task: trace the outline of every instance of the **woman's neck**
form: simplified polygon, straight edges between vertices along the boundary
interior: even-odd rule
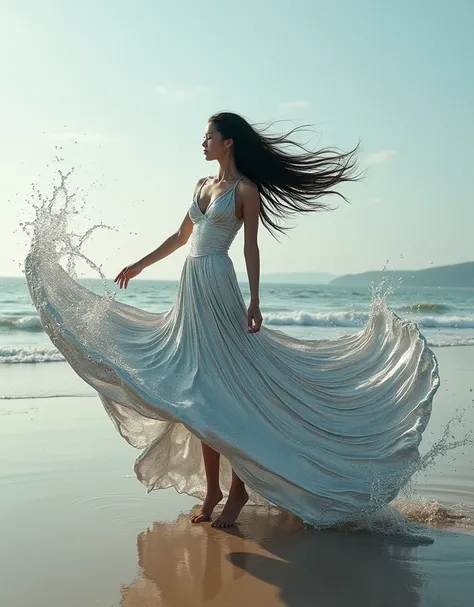
[[[226,158],[225,160],[219,161],[219,170],[218,174],[216,178],[219,182],[228,182],[235,181],[240,178],[240,174],[236,166],[234,158]]]

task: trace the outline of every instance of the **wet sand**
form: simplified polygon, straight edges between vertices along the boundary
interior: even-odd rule
[[[208,523],[190,524],[188,514],[199,501],[170,489],[148,495],[133,474],[133,462],[138,452],[125,443],[116,432],[95,395],[62,363],[37,365],[16,365],[0,368],[0,393],[14,398],[0,401],[0,519],[2,523],[0,549],[0,607],[88,607],[94,605],[131,607],[272,605],[304,606],[471,607],[474,594],[474,526],[468,519],[450,521],[428,501],[425,514],[419,501],[410,501],[415,514],[433,520],[440,513],[438,524],[427,529],[434,542],[427,544],[365,532],[304,530],[299,520],[282,510],[253,507],[244,507],[238,526],[225,530],[212,528]],[[443,385],[435,399],[433,416],[423,441],[424,451],[439,437],[445,424],[460,409],[467,409],[463,424],[452,428],[456,439],[473,424],[474,348],[437,349]],[[474,448],[470,445],[439,457],[429,469],[415,477],[416,494],[411,499],[428,498],[474,518]],[[14,397],[54,393],[76,395],[34,399]]]

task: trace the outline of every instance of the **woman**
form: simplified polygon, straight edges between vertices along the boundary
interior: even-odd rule
[[[164,314],[152,314],[95,295],[72,280],[56,261],[38,249],[38,238],[32,250],[27,267],[28,284],[46,331],[76,371],[95,388],[121,435],[134,446],[145,449],[135,464],[136,475],[150,490],[173,486],[177,491],[203,498],[203,506],[190,517],[194,523],[209,520],[217,503],[227,494],[224,510],[211,525],[221,527],[233,525],[246,502],[280,505],[313,525],[324,526],[351,521],[390,502],[413,472],[419,460],[418,446],[430,415],[432,398],[439,384],[436,359],[414,324],[403,322],[378,302],[374,304],[370,321],[361,333],[330,341],[300,340],[263,326],[259,302],[259,251],[257,241],[259,219],[270,232],[285,230],[275,221],[292,213],[324,210],[328,207],[317,200],[325,194],[338,194],[333,187],[355,179],[355,150],[343,155],[328,149],[311,152],[290,139],[291,133],[280,137],[264,135],[235,113],[219,113],[209,118],[203,144],[205,159],[219,161],[219,175],[199,180],[192,203],[178,231],[140,261],[123,269],[114,280],[123,288],[146,267],[191,241],[172,308]],[[245,240],[244,251],[250,286],[250,304],[246,309],[227,250],[243,224]],[[292,143],[303,152],[293,155],[283,148]],[[44,239],[51,243],[51,229]]]
[[[262,316],[259,306],[259,251],[257,241],[259,219],[282,231],[271,219],[272,212],[268,204],[260,203],[260,191],[266,197],[276,210],[283,211],[284,206],[276,196],[285,197],[288,209],[303,210],[297,203],[320,196],[328,191],[329,187],[351,179],[350,175],[355,163],[350,155],[337,155],[327,156],[306,154],[299,157],[287,157],[277,149],[276,144],[288,142],[288,137],[272,138],[261,136],[239,115],[228,113],[220,113],[211,117],[206,127],[202,144],[206,161],[216,160],[219,164],[219,173],[217,177],[200,179],[195,187],[195,214],[205,216],[210,206],[220,200],[225,200],[226,213],[231,212],[231,231],[218,250],[226,253],[232,239],[243,223],[245,231],[244,253],[248,272],[251,301],[247,311],[248,333],[259,332],[262,322]],[[129,280],[138,275],[146,267],[162,259],[187,242],[193,231],[194,223],[188,211],[179,229],[157,249],[139,261],[123,269],[114,280],[123,288],[127,288]],[[219,466],[220,454],[209,446],[202,442],[202,450],[207,480],[207,493],[202,507],[189,518],[195,523],[209,520],[214,508],[223,498],[219,483]],[[211,525],[224,528],[234,523],[241,509],[248,500],[248,495],[240,478],[232,470],[232,482],[228,499],[221,515]],[[302,208],[319,211],[324,205],[311,203]],[[203,234],[203,248],[207,251],[209,235]],[[235,310],[237,316],[242,312],[238,299]],[[230,267],[226,264],[224,272]]]

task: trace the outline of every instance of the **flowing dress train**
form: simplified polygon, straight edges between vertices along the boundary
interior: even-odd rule
[[[31,296],[40,314],[45,331],[75,371],[95,389],[118,431],[130,444],[142,450],[134,466],[137,477],[150,490],[170,487],[202,499],[207,491],[200,439],[221,453],[222,490],[227,495],[230,485],[232,467],[249,488],[250,503],[278,505],[294,513],[307,523],[320,526],[350,521],[391,501],[416,468],[419,458],[419,443],[430,416],[432,400],[439,384],[436,358],[415,324],[403,321],[380,302],[373,305],[369,321],[359,333],[331,340],[300,340],[263,325],[259,333],[247,333],[247,311],[228,250],[243,222],[235,216],[235,185],[212,202],[203,214],[195,196],[188,212],[194,226],[175,301],[168,312],[153,314],[96,294],[77,283],[47,251],[48,243],[35,242],[27,258],[26,273]]]

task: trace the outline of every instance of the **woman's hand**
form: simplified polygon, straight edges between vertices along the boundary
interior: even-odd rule
[[[248,333],[255,333],[259,331],[263,320],[258,303],[253,303],[251,302],[248,309]]]
[[[143,268],[141,266],[139,262],[133,264],[124,268],[117,276],[114,281],[114,283],[118,284],[121,289],[124,288],[126,289],[130,280],[135,277],[141,272]]]

